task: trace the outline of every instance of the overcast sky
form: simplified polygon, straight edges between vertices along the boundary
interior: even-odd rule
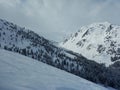
[[[64,37],[65,37],[72,33],[77,31],[81,26],[89,24],[96,22],[103,22],[107,21],[114,24],[119,24],[120,26],[120,0],[0,0],[0,17],[1,19],[5,19],[12,22],[17,24],[23,27],[25,27],[32,30],[48,39],[56,41],[62,41]]]

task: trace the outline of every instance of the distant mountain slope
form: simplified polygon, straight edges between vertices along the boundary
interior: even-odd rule
[[[111,24],[107,22],[102,22],[104,23],[96,23],[86,26],[81,27],[79,31],[72,35],[70,35],[72,36],[64,41],[65,42],[60,43],[61,46],[68,49],[81,54],[89,59],[93,60],[100,63],[105,63],[107,66],[112,64],[116,61],[120,60],[120,26]]]
[[[110,88],[106,88],[88,81],[81,78],[68,73],[50,66],[39,62],[24,56],[11,52],[10,52],[3,50],[0,49],[0,90],[84,90],[82,89],[89,90],[110,90]],[[112,88],[111,90],[113,90]]]
[[[64,69],[65,68],[69,71],[71,71],[71,69],[76,68],[76,62],[71,62],[71,60],[73,60],[76,56],[69,53],[65,51],[65,50],[55,46],[52,42],[40,36],[32,31],[29,30],[18,26],[5,20],[0,19],[0,48],[3,48],[7,50],[19,53],[24,55],[38,60],[51,65]],[[63,62],[66,62],[67,64],[67,66],[63,67]],[[75,65],[70,68],[70,66],[71,64],[73,64]],[[78,55],[81,57],[83,56]]]

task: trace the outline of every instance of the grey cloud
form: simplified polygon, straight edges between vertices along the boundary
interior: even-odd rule
[[[108,21],[115,24],[120,24],[119,18],[120,12],[120,1],[118,0],[15,0],[12,2],[13,0],[0,0],[0,18],[6,19],[15,23],[21,26],[22,26],[26,27],[32,30],[49,39],[57,41],[61,41],[65,36],[77,31],[81,26],[89,24],[95,22],[101,22]]]

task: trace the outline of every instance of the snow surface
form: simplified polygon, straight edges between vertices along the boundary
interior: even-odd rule
[[[16,53],[11,52],[0,49],[0,90],[110,90],[108,89],[114,90],[110,88],[101,87],[103,86],[98,85],[86,80],[76,76],[68,73],[66,72],[53,67],[40,62],[30,58],[20,55]]]

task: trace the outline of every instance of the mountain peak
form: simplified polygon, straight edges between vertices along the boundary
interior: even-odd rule
[[[98,27],[96,28],[104,27],[109,27],[111,24],[112,26],[112,24],[106,21],[104,22],[98,22],[90,24],[86,26],[82,26],[84,27],[91,28],[92,27]]]
[[[99,22],[93,23],[87,26],[90,27],[101,27],[99,26],[103,27],[101,26],[105,27],[108,27],[112,24],[106,21],[104,22]]]
[[[119,42],[120,34],[120,26],[114,25],[108,22],[97,22],[99,23],[95,23],[85,26],[81,27],[79,31],[74,34],[68,39],[65,39],[67,40],[59,44],[63,47],[74,51],[75,52],[79,53],[88,58],[92,60],[94,60],[100,63],[104,63],[108,65],[112,64],[115,61],[120,59],[120,40]]]

